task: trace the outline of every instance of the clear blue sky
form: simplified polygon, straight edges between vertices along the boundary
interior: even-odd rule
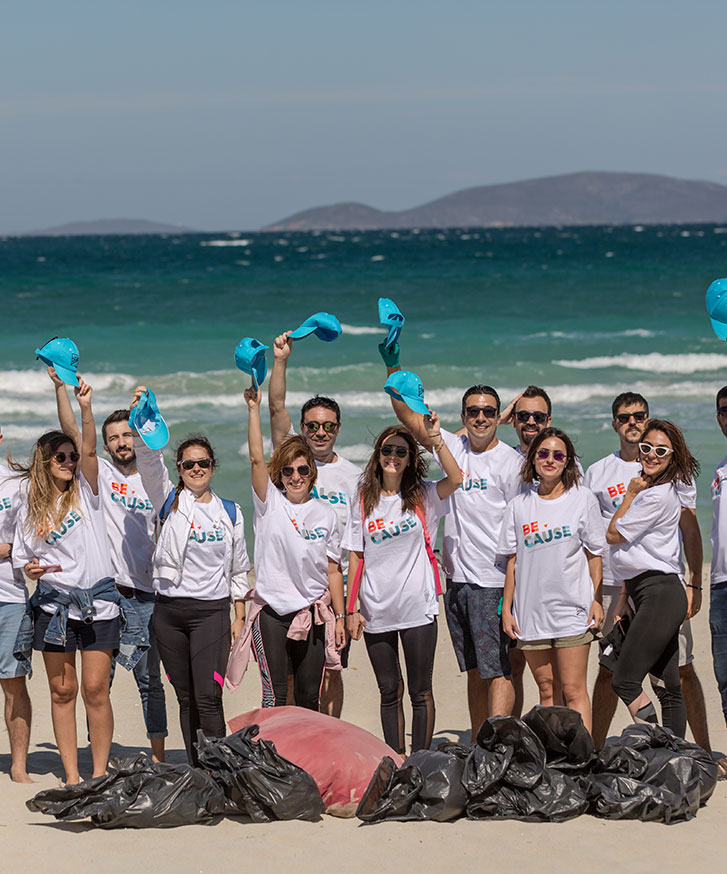
[[[394,0],[305,0],[205,0],[127,0],[112,4],[103,0],[29,0],[4,7],[0,50],[0,232],[38,228],[75,220],[128,217],[180,223],[202,229],[253,229],[310,206],[355,199],[386,210],[411,207],[460,188],[588,169],[649,172],[727,183],[727,125],[724,38],[727,13],[723,0],[684,2],[557,0],[533,2]]]

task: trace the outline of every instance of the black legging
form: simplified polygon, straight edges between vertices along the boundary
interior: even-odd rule
[[[663,724],[680,737],[684,737],[686,730],[686,713],[682,696],[678,661],[679,653],[678,641],[679,629],[686,616],[687,600],[681,581],[677,575],[648,571],[626,581],[626,589],[635,606],[635,612],[620,652],[613,676],[613,688],[627,706],[640,696],[644,678],[650,673],[663,679],[665,688],[660,696]]]
[[[384,737],[387,744],[399,753],[405,754],[405,731],[403,707],[403,681],[399,658],[399,636],[402,644],[407,673],[408,690],[412,706],[412,751],[429,748],[434,730],[435,708],[432,690],[432,680],[437,637],[437,619],[427,625],[381,633],[365,632],[364,637],[369,657],[375,674],[381,697],[381,718]]]
[[[198,728],[208,737],[225,737],[226,731],[222,699],[223,684],[231,642],[230,599],[206,600],[184,597],[170,597],[158,595],[153,614],[153,629],[165,671],[175,690],[180,710],[180,723],[188,759],[193,765],[197,765],[196,741]]]
[[[276,613],[269,605],[265,605],[254,621],[252,631],[253,644],[260,672],[262,687],[262,707],[284,706],[287,702],[288,674],[291,665],[294,681],[294,696],[297,706],[319,711],[319,696],[325,668],[325,625],[312,622],[310,631],[306,640],[294,640],[287,637],[288,630],[298,611],[282,615]]]

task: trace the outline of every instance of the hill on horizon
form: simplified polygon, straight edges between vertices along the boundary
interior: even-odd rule
[[[123,235],[176,233],[180,234],[197,233],[196,230],[182,226],[155,222],[143,219],[131,219],[117,218],[78,222],[73,222],[44,229],[18,233],[17,236],[70,236],[93,235]]]
[[[492,227],[581,225],[714,223],[727,222],[727,186],[705,181],[693,181],[652,174],[587,171],[503,184],[469,187],[413,208],[400,211],[383,211],[362,203],[348,202],[304,210],[265,227],[262,231],[309,230],[369,230],[437,227]]]

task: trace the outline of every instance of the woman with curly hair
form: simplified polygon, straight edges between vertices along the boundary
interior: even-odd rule
[[[429,748],[433,734],[435,714],[432,680],[437,634],[439,579],[432,547],[440,518],[449,511],[448,499],[462,483],[462,473],[441,435],[439,419],[434,411],[423,419],[427,435],[437,452],[445,477],[437,482],[425,480],[427,466],[412,434],[402,426],[389,426],[377,437],[344,533],[343,547],[350,550],[349,580],[354,580],[349,595],[348,630],[356,640],[362,632],[381,695],[381,718],[385,742],[398,752],[405,753],[405,732],[403,708],[403,681],[399,657],[399,640],[403,650],[412,709],[412,751]],[[358,585],[359,610],[354,610]]]
[[[692,485],[699,471],[699,464],[691,454],[679,428],[667,420],[649,419],[638,449],[643,473],[630,481],[622,503],[609,524],[605,539],[612,545],[611,560],[616,577],[625,581],[615,612],[616,621],[629,612],[629,597],[636,608],[614,670],[613,687],[637,723],[657,723],[655,707],[641,685],[649,672],[663,679],[665,689],[660,696],[663,724],[682,738],[686,730],[686,713],[681,691],[678,657],[678,634],[682,622],[696,611],[694,595],[699,586],[691,582],[685,590],[681,577],[684,571],[679,524],[682,508],[677,488]]]

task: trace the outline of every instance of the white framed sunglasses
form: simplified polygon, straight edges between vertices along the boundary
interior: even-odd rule
[[[638,443],[640,452],[643,455],[647,455],[653,452],[657,458],[662,459],[674,451],[673,448],[662,446],[653,446],[652,444],[645,442]]]

